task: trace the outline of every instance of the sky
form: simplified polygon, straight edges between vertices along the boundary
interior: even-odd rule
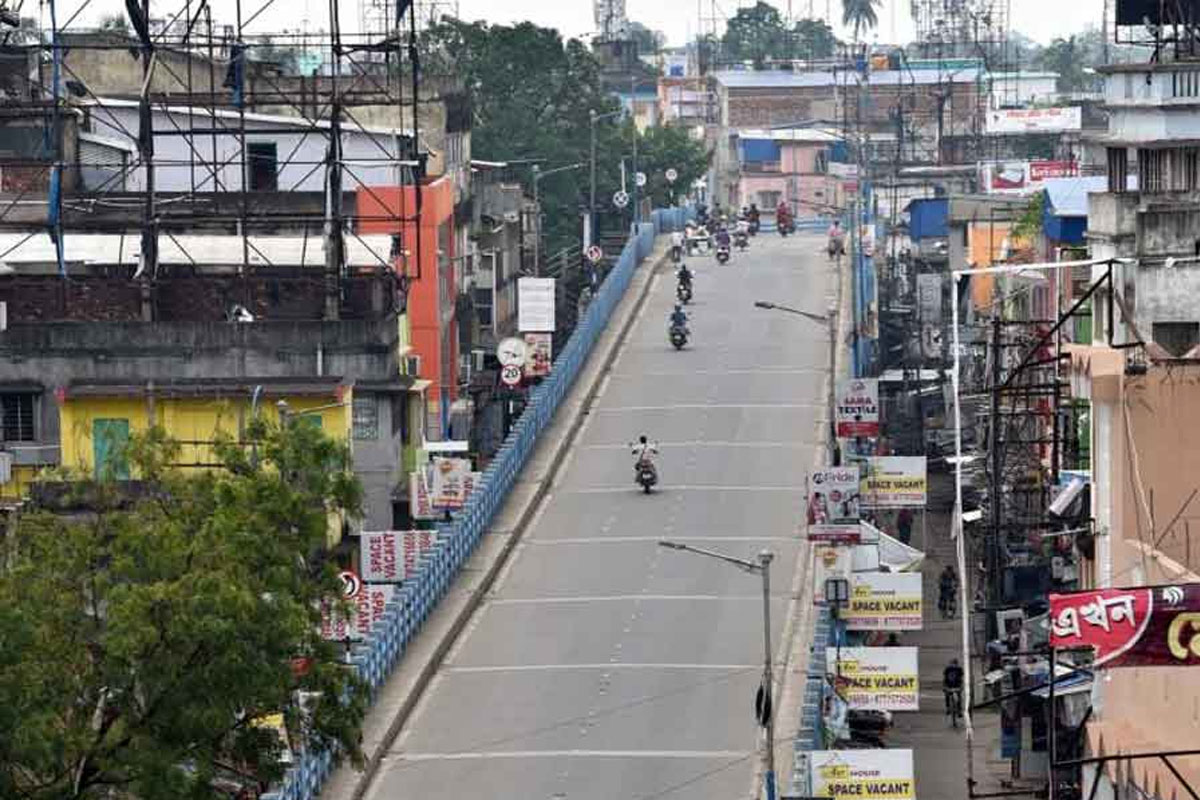
[[[447,11],[468,20],[481,19],[502,23],[531,20],[545,27],[557,28],[566,36],[585,37],[594,31],[592,0],[441,0]],[[1010,0],[1010,28],[1044,43],[1057,36],[1100,24],[1104,0]],[[627,17],[666,34],[669,45],[682,44],[697,35],[701,5],[709,17],[714,0],[627,0]],[[309,31],[327,27],[328,0],[241,0],[245,18],[266,4],[270,4],[247,33],[298,30],[307,18]],[[912,37],[911,0],[883,0],[879,13],[880,24],[875,34],[882,42],[909,41]],[[123,13],[123,0],[57,0],[60,24],[82,5],[86,7],[77,22],[94,25],[104,14]],[[790,0],[792,14],[798,18],[808,15],[810,6],[815,15],[826,19],[828,9],[835,17],[835,30],[840,36],[846,33],[840,24],[841,0]],[[334,0],[340,4],[343,30],[357,30],[359,0]],[[235,0],[211,0],[215,19],[233,20]],[[186,0],[153,0],[154,15],[173,16]],[[716,9],[722,19],[735,14],[739,3],[752,6],[752,0],[717,0]],[[786,14],[789,0],[768,0]],[[386,6],[395,0],[376,0]]]

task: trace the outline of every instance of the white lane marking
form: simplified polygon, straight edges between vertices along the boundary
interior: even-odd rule
[[[663,536],[615,536],[537,538],[529,540],[526,544],[541,546],[573,545],[578,544],[582,545],[608,543],[657,543]],[[727,536],[706,537],[702,536],[675,536],[675,540],[714,543],[735,543],[766,542],[800,544],[804,541],[798,537],[747,536],[743,537]]]
[[[724,759],[749,757],[754,751],[700,751],[678,750],[537,750],[533,751],[482,751],[431,753],[404,752],[395,756],[396,760],[409,761],[521,759],[546,758],[625,758],[668,759]]]
[[[682,404],[631,406],[611,406],[594,409],[592,413],[611,413],[657,411],[690,410],[759,410],[771,409],[790,410],[802,409],[819,410],[824,408],[824,403],[760,403],[738,404]]]
[[[725,491],[732,492],[784,492],[793,493],[805,489],[804,483],[798,483],[793,485],[783,486],[748,486],[726,485],[672,485],[655,491],[658,494],[688,491],[715,492]],[[592,494],[641,493],[636,486],[622,486],[594,487],[559,490],[563,494]]]
[[[493,598],[488,605],[496,606],[505,605],[575,604],[581,603],[626,602],[637,600],[693,602],[691,601],[748,601],[761,600],[761,594],[745,595],[721,595],[715,594],[693,595],[648,594],[633,595],[552,596],[548,597],[510,598]],[[772,593],[772,596],[791,597],[786,593]]]
[[[660,448],[670,447],[687,448],[709,447],[720,448],[753,448],[776,449],[803,449],[816,446],[815,442],[798,440],[788,441],[707,441],[696,440],[690,441],[660,441],[656,442]],[[584,445],[579,449],[598,450],[629,450],[629,445],[625,443],[599,443],[595,444]]]
[[[458,674],[554,671],[579,671],[621,669],[638,670],[706,670],[735,672],[761,668],[762,664],[711,664],[689,663],[634,663],[626,662],[616,663],[607,662],[584,664],[553,664],[481,666],[457,666],[445,668],[444,672]]]

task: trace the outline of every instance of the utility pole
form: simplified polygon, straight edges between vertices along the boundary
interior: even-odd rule
[[[748,573],[760,576],[762,580],[764,651],[763,674],[755,707],[757,720],[764,729],[766,745],[763,757],[764,786],[767,800],[777,800],[775,758],[773,679],[773,654],[770,623],[770,565],[774,557],[773,552],[766,550],[759,551],[756,562],[677,542],[660,540],[659,546],[669,549],[689,552],[730,563]]]
[[[594,109],[589,109],[590,158],[589,193],[588,220],[585,228],[584,247],[585,251],[591,246],[595,238],[594,227],[596,223],[596,130],[597,114]]]
[[[1002,325],[999,306],[994,313],[992,322],[991,361],[991,384],[989,440],[990,454],[990,466],[989,497],[991,522],[987,550],[988,605],[993,608],[999,604],[1000,564],[1002,513],[1001,505],[1002,479],[1000,473],[1003,461],[1000,440],[1002,427],[1001,423],[1002,343]]]
[[[638,184],[638,132],[636,116],[636,77],[631,77],[630,115],[633,144],[633,171],[634,175],[633,186],[633,221],[636,225],[640,221],[640,188]]]

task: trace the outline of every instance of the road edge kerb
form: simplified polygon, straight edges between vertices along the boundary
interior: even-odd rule
[[[451,650],[501,573],[513,552],[522,539],[530,522],[542,504],[595,401],[601,387],[649,296],[656,275],[670,259],[666,250],[656,255],[653,251],[637,269],[648,269],[647,277],[601,362],[576,410],[568,428],[551,457],[544,474],[519,514],[511,532],[445,633],[435,646],[374,752],[370,755],[349,796],[350,800],[362,800],[377,775],[383,758],[391,748]],[[599,353],[594,351],[588,356],[588,362]]]

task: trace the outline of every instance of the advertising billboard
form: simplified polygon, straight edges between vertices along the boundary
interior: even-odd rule
[[[806,515],[808,539],[814,541],[854,543],[860,540],[859,517],[859,470],[856,464],[847,467],[828,468],[812,472],[808,479],[808,494]]]
[[[919,711],[918,647],[831,647],[827,650],[826,667],[827,673],[842,698],[847,701],[850,709],[900,711]]]
[[[527,346],[524,368],[524,375],[529,378],[544,377],[550,375],[552,363],[552,333],[527,333],[523,335]]]
[[[555,328],[555,278],[520,277],[518,281],[518,329],[522,332],[553,332]]]
[[[848,630],[875,630],[896,631],[921,629],[923,608],[922,577],[920,573],[895,573],[869,572],[852,574],[849,607],[840,611],[840,617],[845,623]]]
[[[913,754],[912,749],[857,749],[836,751],[816,751],[809,754],[810,796],[816,798],[868,800],[916,800]]]
[[[860,491],[862,507],[881,508],[925,507],[927,497],[927,481],[926,458],[922,456],[884,456],[866,458]]]
[[[428,530],[363,532],[360,536],[360,574],[365,582],[390,583],[401,582],[415,575],[421,554],[433,548],[436,543],[436,531]]]
[[[838,388],[836,410],[836,430],[838,438],[875,437],[879,436],[879,396],[878,379],[851,379],[840,384]]]
[[[1046,108],[1002,109],[991,110],[987,113],[986,124],[987,133],[993,135],[1003,135],[1037,133],[1060,133],[1070,131],[1080,131],[1082,127],[1082,109],[1078,107],[1048,107]]]
[[[1050,595],[1050,645],[1057,647],[1091,647],[1095,654],[1094,666],[1121,667],[1146,666],[1200,666],[1200,583],[1167,586],[1139,587],[1124,589],[1101,589]]]
[[[1007,161],[982,163],[979,169],[981,190],[989,194],[1008,194],[1025,195],[1030,194],[1042,188],[1043,182],[1049,178],[1070,177],[1078,175],[1078,163],[1070,161]]]
[[[833,578],[849,579],[852,569],[852,556],[854,548],[824,544],[814,546],[813,564],[814,564],[813,580],[814,602],[821,603],[825,601],[825,585],[827,580]]]

